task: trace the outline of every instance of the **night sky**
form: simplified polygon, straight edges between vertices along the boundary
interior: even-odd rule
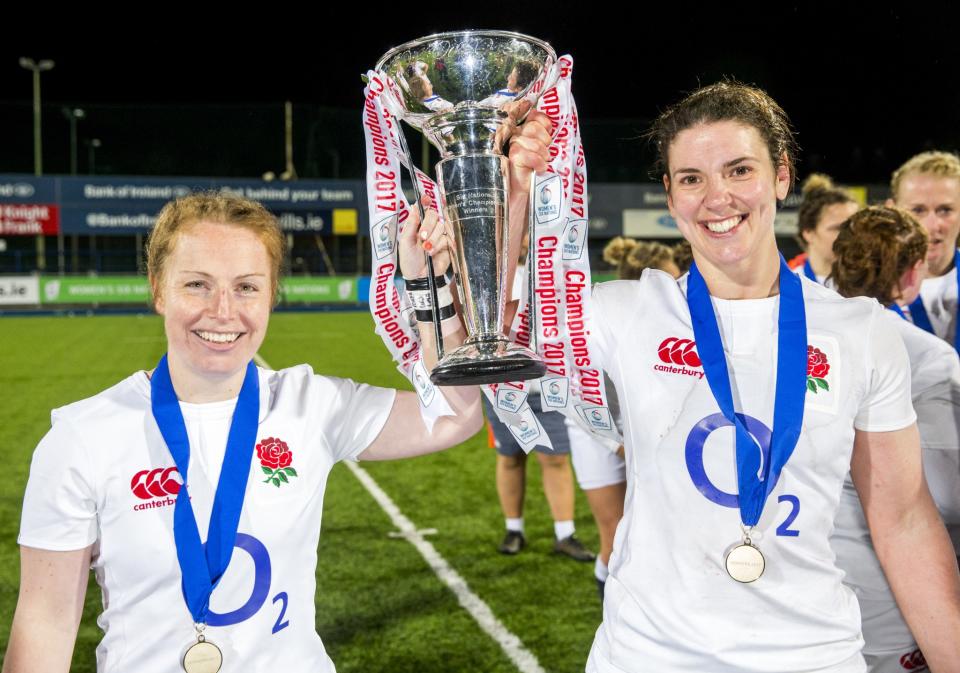
[[[136,115],[137,106],[270,106],[284,101],[360,111],[361,75],[385,50],[404,41],[439,31],[469,28],[497,28],[521,31],[548,40],[559,53],[571,53],[575,59],[574,90],[581,117],[586,124],[628,119],[637,121],[617,126],[618,139],[643,130],[647,121],[684,91],[727,75],[767,88],[792,117],[802,149],[800,171],[826,170],[847,181],[885,181],[889,171],[914,152],[934,147],[960,151],[960,21],[953,2],[917,2],[844,9],[840,5],[710,4],[673,2],[665,6],[639,5],[631,11],[613,10],[606,3],[541,3],[535,12],[529,3],[474,3],[485,11],[466,9],[471,3],[397,3],[390,9],[353,1],[347,10],[315,7],[321,18],[309,19],[290,5],[241,10],[219,18],[180,14],[176,9],[121,29],[79,18],[68,39],[42,30],[6,36],[0,48],[0,172],[30,169],[29,117],[31,76],[17,65],[18,56],[55,59],[56,68],[42,76],[44,105],[109,105]],[[45,109],[44,134],[63,135],[66,121]],[[50,170],[62,169],[65,142],[51,140]],[[194,149],[177,139],[185,156]]]

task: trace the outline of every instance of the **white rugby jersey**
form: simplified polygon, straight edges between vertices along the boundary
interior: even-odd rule
[[[903,338],[911,364],[911,393],[918,420],[926,479],[953,540],[956,551],[960,554],[960,425],[960,360],[951,345],[902,319],[890,310],[880,320],[885,329],[898,331]],[[888,654],[898,661],[917,649],[915,641],[902,617],[873,549],[869,531],[857,493],[848,475],[846,479],[831,541],[837,556],[837,565],[847,573],[844,582],[853,588],[860,603],[865,644],[864,652],[875,655]]]
[[[955,267],[944,275],[937,277],[927,278],[922,281],[920,295],[936,335],[952,345],[956,329],[957,301],[957,268]]]
[[[586,670],[607,673],[627,671],[755,672],[864,671],[856,596],[844,586],[828,541],[845,476],[849,468],[855,429],[884,432],[908,427],[915,419],[909,396],[909,364],[899,333],[878,325],[885,310],[872,299],[847,299],[802,277],[808,339],[815,375],[808,378],[802,431],[796,448],[772,490],[752,538],[766,558],[766,572],[755,583],[741,584],[726,575],[724,553],[742,540],[738,507],[734,431],[723,417],[703,374],[685,295],[686,279],[647,269],[640,280],[599,284],[594,293],[596,346],[620,396],[629,474],[624,516],[617,531],[604,602],[604,620],[597,633]],[[773,421],[779,296],[735,302],[713,298],[729,370],[735,406],[752,434],[766,447]]]
[[[97,622],[106,634],[97,649],[98,672],[135,670],[141,673],[177,672],[185,649],[197,640],[192,619],[184,601],[173,533],[174,502],[181,480],[151,412],[149,379],[142,370],[98,395],[53,411],[53,426],[34,452],[24,503],[19,544],[47,550],[75,550],[94,544],[92,564],[103,593],[104,609]],[[280,371],[259,370],[260,422],[235,548],[227,571],[212,595],[206,636],[223,651],[225,671],[307,670],[331,672],[335,670],[315,630],[315,576],[324,490],[329,471],[338,460],[355,458],[376,438],[390,413],[395,391],[317,375],[306,364]],[[206,539],[213,499],[235,400],[208,404],[181,404],[191,444],[189,488],[201,538]],[[281,476],[268,476],[283,467]]]
[[[818,274],[815,274],[817,283],[831,289],[835,287],[832,277],[828,276],[822,276]],[[807,277],[805,271],[803,264],[792,269],[793,273],[799,276]]]

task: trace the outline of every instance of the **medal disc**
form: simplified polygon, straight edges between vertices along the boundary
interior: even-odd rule
[[[219,673],[222,663],[222,654],[218,647],[211,642],[203,640],[196,643],[189,647],[184,656],[182,664],[183,668],[186,673]]]
[[[749,544],[740,544],[730,551],[725,558],[725,564],[728,574],[735,580],[742,583],[748,583],[753,582],[760,578],[765,568],[765,559],[758,548]]]

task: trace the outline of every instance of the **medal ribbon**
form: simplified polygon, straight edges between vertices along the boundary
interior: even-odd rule
[[[177,495],[174,512],[174,536],[178,560],[182,575],[182,589],[185,601],[195,623],[202,624],[206,622],[211,594],[226,570],[232,556],[259,423],[259,384],[257,370],[252,361],[248,363],[245,376],[230,426],[224,459],[214,499],[206,544],[202,543],[188,492],[189,440],[179,403],[170,378],[166,354],[160,360],[151,378],[151,401],[153,414],[165,442],[183,479],[183,483]]]
[[[781,255],[779,280],[780,300],[778,315],[778,347],[773,429],[769,454],[764,458],[762,449],[748,431],[740,417],[735,413],[728,369],[718,325],[707,286],[695,263],[690,268],[687,289],[687,300],[691,315],[695,340],[709,386],[725,418],[735,426],[739,505],[743,525],[752,526],[758,522],[766,499],[791,455],[800,436],[805,402],[807,366],[807,341],[805,311],[800,280],[789,268]]]
[[[806,277],[811,280],[815,282],[819,283],[808,258],[805,261],[803,267],[803,272]]]
[[[918,327],[932,334],[935,334],[931,321],[921,298],[923,297],[919,296],[908,306],[913,323]],[[957,273],[958,307],[960,307],[960,250],[956,250],[954,260],[954,267]],[[960,320],[955,320],[957,324],[954,337],[954,347],[960,354]]]
[[[897,314],[902,319],[907,320],[901,307],[895,303],[893,303],[887,308]]]

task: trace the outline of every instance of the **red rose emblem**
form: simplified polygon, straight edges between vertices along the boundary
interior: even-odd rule
[[[819,349],[812,346],[808,346],[808,358],[807,375],[816,378],[825,378],[829,372],[830,366],[824,353]]]
[[[291,465],[293,456],[287,444],[278,438],[266,438],[256,445],[257,456],[260,461],[262,469],[266,476],[264,483],[271,483],[278,487],[283,483],[289,483],[289,478],[298,476],[296,471]]]
[[[273,470],[280,468],[287,467],[292,463],[292,453],[289,449],[286,443],[276,438],[266,438],[256,445],[256,449],[258,458],[262,466],[270,468]]]
[[[820,389],[829,391],[829,385],[825,378],[829,374],[830,367],[826,355],[819,349],[809,345],[808,346],[807,385],[807,389],[816,395]]]

